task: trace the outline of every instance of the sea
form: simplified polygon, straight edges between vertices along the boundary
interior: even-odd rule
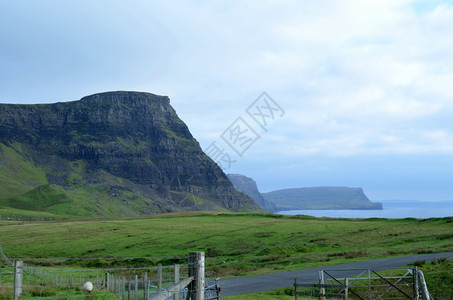
[[[453,216],[453,201],[430,202],[406,200],[388,200],[384,201],[378,201],[383,203],[383,210],[297,210],[279,211],[278,214],[291,215],[305,215],[317,217],[348,218],[387,218],[391,219],[410,218],[417,218],[422,219]]]

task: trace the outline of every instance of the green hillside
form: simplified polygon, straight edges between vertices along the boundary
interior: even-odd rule
[[[47,220],[53,219],[99,217],[135,216],[141,213],[146,214],[158,212],[167,212],[164,208],[135,192],[142,187],[126,179],[114,176],[104,171],[97,172],[97,177],[103,184],[88,184],[82,178],[87,176],[83,161],[67,164],[71,169],[70,178],[78,182],[67,189],[55,184],[50,184],[46,178],[44,169],[37,167],[33,161],[25,159],[26,153],[22,152],[21,145],[17,143],[9,146],[0,143],[0,160],[1,164],[0,175],[0,218],[5,219],[10,218],[22,220],[35,219]],[[219,205],[206,199],[200,199],[188,193],[181,192],[173,197],[186,197],[190,201],[198,201],[218,211],[228,211]]]
[[[138,216],[169,212],[206,210],[223,211],[264,211],[249,197],[236,191],[220,167],[204,154],[198,143],[171,106],[169,98],[148,93],[117,91],[91,95],[76,101],[47,104],[13,105],[0,103],[0,219],[36,219]]]
[[[8,146],[0,142],[0,190],[0,219],[37,220],[42,220],[70,218],[134,216],[145,214],[168,211],[165,205],[157,201],[152,201],[152,195],[147,191],[148,198],[136,193],[144,188],[126,179],[115,176],[103,170],[96,172],[96,177],[102,183],[96,184],[90,184],[82,178],[93,175],[93,171],[88,176],[86,168],[86,162],[80,161],[67,163],[66,174],[70,169],[67,183],[69,187],[65,189],[61,186],[49,183],[46,177],[45,168],[40,168],[31,160],[27,160],[27,152],[22,150],[22,145],[15,143]],[[217,203],[208,199],[203,199],[186,192],[173,192],[173,198],[185,199],[191,202],[196,202],[217,211],[229,211]],[[173,211],[180,211],[185,209],[173,207]],[[154,197],[159,200],[157,193]]]
[[[108,174],[100,172],[99,176],[110,180],[111,185],[86,185],[85,181],[79,180],[77,188],[64,189],[63,187],[49,183],[45,175],[45,169],[37,167],[33,161],[26,159],[26,152],[23,152],[21,145],[17,143],[7,146],[0,143],[0,160],[2,164],[0,170],[0,188],[2,192],[0,196],[0,217],[4,218],[29,219],[53,219],[81,217],[108,217],[134,215],[142,208],[149,207],[149,201],[123,188],[120,195],[113,197],[109,194],[109,189],[118,190],[114,185],[126,181]],[[83,178],[85,172],[78,163],[72,163],[70,178]]]

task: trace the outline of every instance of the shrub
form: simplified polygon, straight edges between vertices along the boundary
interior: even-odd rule
[[[423,266],[425,264],[425,260],[416,260],[413,264],[414,266],[419,267]]]
[[[214,247],[210,248],[212,247],[206,249],[206,256],[210,257],[214,257],[221,256],[221,254],[220,250],[219,250]]]
[[[434,264],[439,264],[443,263],[447,261],[447,258],[443,257],[441,258],[434,258],[431,263],[431,264],[436,265]]]
[[[346,251],[348,252],[344,252],[343,255],[345,259],[350,259],[354,258],[363,257],[367,256],[367,253],[363,251]]]

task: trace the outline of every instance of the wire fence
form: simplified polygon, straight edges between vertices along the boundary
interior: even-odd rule
[[[63,266],[54,267],[48,266],[39,266],[25,262],[21,270],[21,299],[107,299],[120,299],[149,300],[188,277],[189,271],[189,263],[171,265],[167,266],[122,267],[96,268],[82,268]],[[0,266],[0,299],[17,299],[15,295],[17,266]],[[205,290],[205,299],[219,299],[216,289],[217,281],[208,279],[205,284],[212,287]],[[188,288],[184,288],[169,299],[186,300]]]
[[[22,299],[37,299],[42,298],[51,299],[83,299],[89,296],[95,299],[116,299],[115,297],[122,299],[147,299],[168,286],[173,285],[178,277],[174,272],[179,272],[179,278],[183,279],[187,273],[187,265],[167,266],[140,268],[89,269],[60,268],[40,267],[25,264],[23,268],[22,279]],[[4,267],[0,269],[0,299],[13,299],[14,295],[14,283],[15,271],[14,267]],[[84,290],[83,287],[86,282],[91,282],[93,287],[91,291]]]

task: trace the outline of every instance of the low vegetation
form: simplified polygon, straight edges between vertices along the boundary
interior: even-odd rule
[[[428,288],[430,293],[434,299],[453,299],[453,276],[452,272],[453,268],[453,259],[439,258],[441,259],[436,259],[431,262],[418,261],[416,264],[424,273]]]
[[[167,265],[186,262],[188,251],[204,251],[207,255],[207,277],[229,277],[307,268],[321,265],[325,266],[347,262],[390,256],[453,251],[453,218],[413,219],[349,219],[317,218],[306,216],[286,216],[270,214],[236,214],[195,212],[187,212],[138,218],[66,220],[40,222],[24,221],[0,221],[0,243],[6,256],[10,258],[22,258],[34,264],[59,267],[104,268],[118,266],[142,267],[160,264]],[[451,260],[441,259],[431,263],[413,262],[423,270],[433,293],[444,293],[446,283],[448,291],[453,284],[453,280],[449,271],[453,266]],[[292,299],[292,288],[278,290],[236,297],[226,297],[226,299]],[[6,263],[0,256],[0,265]]]
[[[30,257],[43,260],[50,257],[61,257],[70,258],[65,263],[103,267],[124,262],[117,257],[141,257],[141,259],[126,261],[132,265],[184,262],[189,251],[205,251],[207,256],[207,268],[213,276],[221,277],[289,270],[389,256],[453,251],[453,218],[439,218],[422,220],[414,219],[368,219],[364,220],[350,219],[315,218],[304,216],[287,216],[267,214],[185,213],[162,215],[144,218],[124,219],[73,220],[46,222],[7,221],[0,222],[0,242],[6,255],[12,257]]]

